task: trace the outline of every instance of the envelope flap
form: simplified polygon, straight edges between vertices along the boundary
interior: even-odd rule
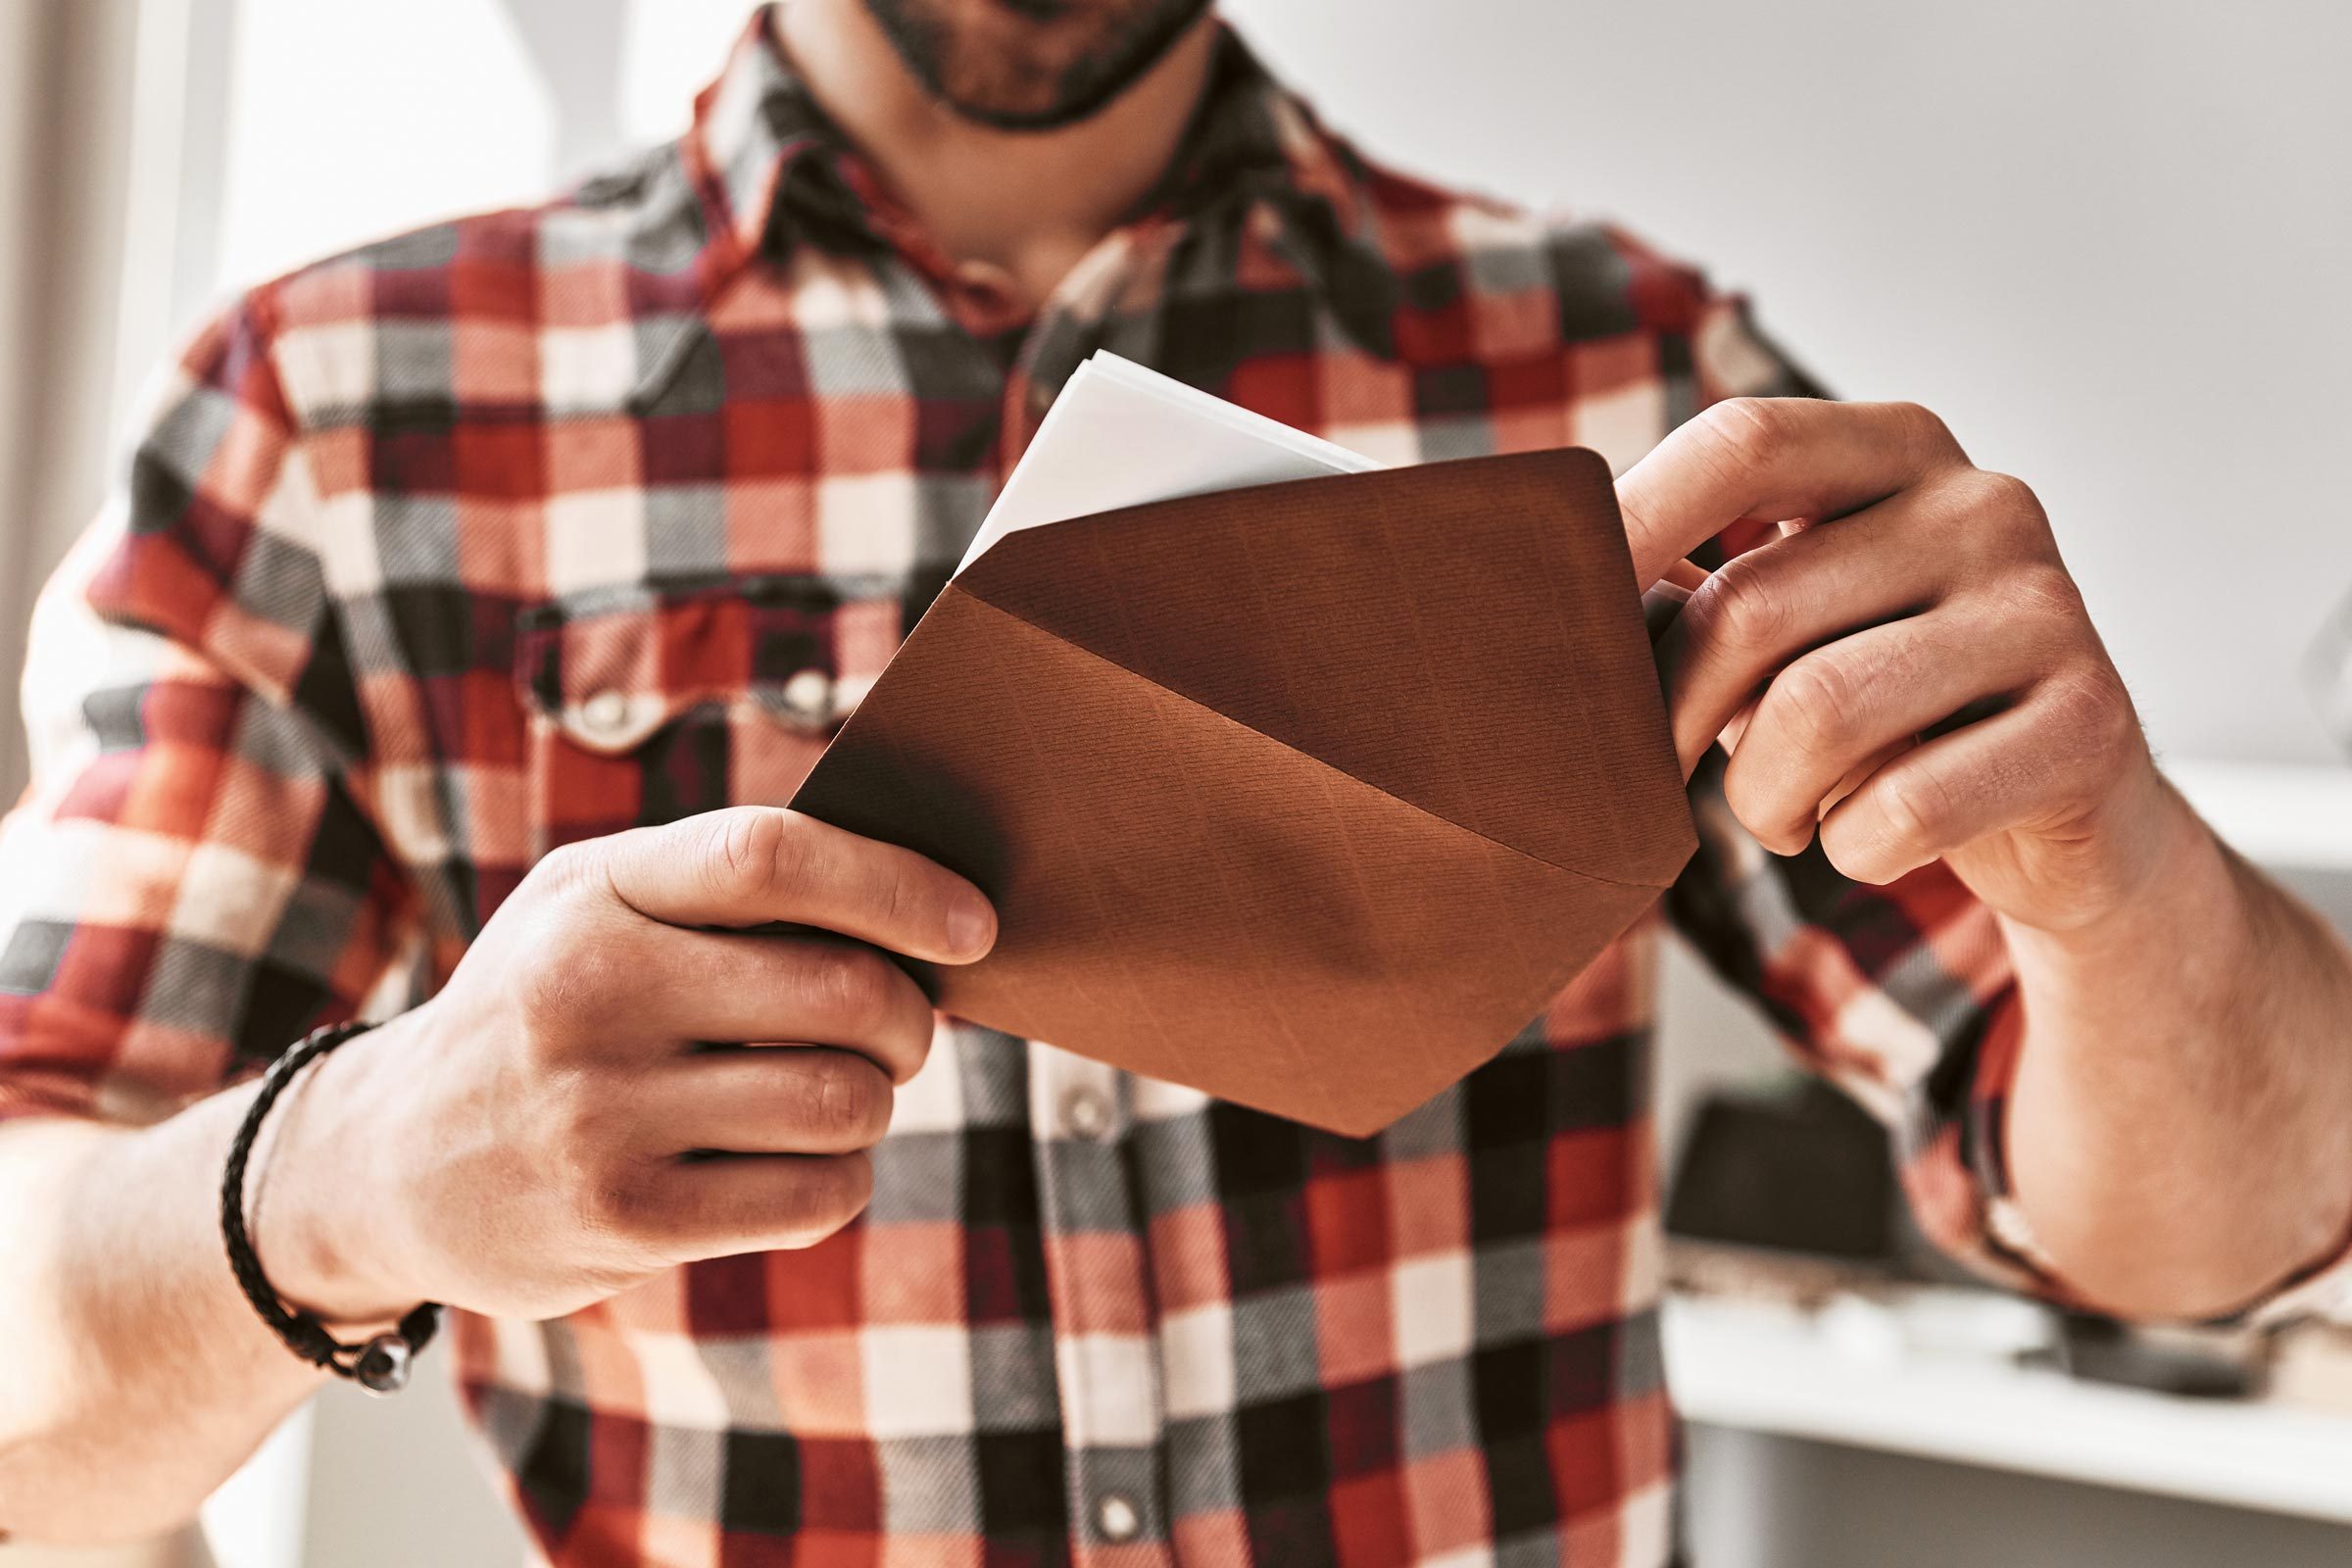
[[[964,592],[1473,832],[1577,873],[1649,887],[1670,884],[1695,843],[1608,468],[1596,453],[1570,449],[1333,476],[1174,500],[1020,531],[1002,539],[956,580]]]
[[[792,802],[796,808],[859,835],[902,845],[972,878],[997,904],[1001,936],[988,957],[971,965],[914,966],[938,1005],[952,1015],[1355,1137],[1385,1126],[1492,1055],[1655,900],[1655,890],[1582,878],[1449,823],[952,587],[933,608]]]

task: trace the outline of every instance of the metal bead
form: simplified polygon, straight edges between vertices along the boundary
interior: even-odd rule
[[[397,1333],[382,1333],[371,1338],[362,1349],[352,1368],[355,1381],[372,1393],[382,1395],[396,1393],[405,1387],[409,1379],[412,1361],[412,1349],[407,1340]]]

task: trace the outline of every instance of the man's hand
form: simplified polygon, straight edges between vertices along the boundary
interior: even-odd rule
[[[1724,784],[1728,806],[1768,850],[1794,855],[1818,834],[1830,861],[1854,880],[1881,885],[1940,858],[1997,912],[2042,930],[2074,929],[2115,909],[2154,871],[2185,809],[2159,779],[2127,694],[2087,617],[2034,493],[2020,480],[1977,469],[1936,416],[1912,405],[1847,405],[1796,399],[1723,402],[1681,428],[1624,476],[1618,487],[1641,583],[1671,580],[1680,556],[1740,520],[1782,524],[1782,535],[1698,582],[1659,649],[1676,743],[1687,772],[1720,737],[1731,754]]]
[[[2042,1253],[2075,1292],[2125,1316],[2198,1317],[2233,1310],[2341,1247],[2352,1215],[2352,1063],[2341,1022],[2352,1002],[2352,956],[2325,922],[2223,848],[2157,772],[2128,699],[2061,563],[2042,510],[2024,483],[1974,468],[1941,422],[1918,407],[1771,400],[1722,403],[1673,434],[1618,483],[1636,565],[1643,586],[1665,579],[1691,595],[1659,646],[1674,737],[1687,770],[1720,738],[1731,752],[1723,785],[1729,808],[1768,850],[1793,855],[1818,835],[1830,861],[1853,880],[1881,884],[1940,858],[2001,918],[2027,1032],[2008,1091],[2004,1145],[2012,1193]],[[1705,577],[1679,558],[1741,520],[1781,524],[1781,535]]]
[[[880,950],[948,964],[978,959],[995,940],[995,913],[976,888],[921,858],[780,809],[741,808],[568,848],[546,858],[498,911],[435,1000],[327,1057],[287,1107],[297,1112],[266,1160],[257,1245],[277,1287],[295,1301],[345,1322],[376,1321],[426,1298],[495,1315],[538,1319],[570,1312],[689,1260],[814,1244],[853,1219],[869,1196],[868,1150],[888,1128],[895,1090],[922,1065],[933,1032],[933,1011],[917,984]]]

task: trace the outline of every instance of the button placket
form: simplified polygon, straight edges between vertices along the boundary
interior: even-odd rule
[[[1038,1043],[1030,1043],[1030,1090],[1049,1293],[1053,1312],[1057,1386],[1067,1453],[1066,1483],[1073,1550],[1080,1560],[1113,1547],[1119,1566],[1169,1557],[1160,1504],[1165,1409],[1159,1383],[1143,1237],[1134,1229],[1136,1208],[1122,1147],[1124,1074]]]

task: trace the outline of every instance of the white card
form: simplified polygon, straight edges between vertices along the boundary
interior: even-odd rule
[[[1109,353],[1098,351],[1072,374],[1015,466],[957,568],[958,575],[1009,532],[1121,508],[1253,485],[1379,468],[1383,465]]]

